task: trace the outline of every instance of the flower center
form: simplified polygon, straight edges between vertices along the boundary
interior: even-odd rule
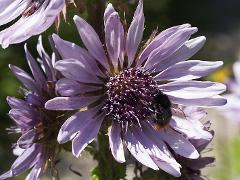
[[[44,2],[44,0],[32,0],[32,1],[28,6],[24,12],[21,14],[25,17],[26,17],[30,16],[36,12],[41,6]]]
[[[154,114],[154,92],[156,92],[156,83],[150,75],[145,73],[140,69],[128,69],[115,76],[110,78],[109,82],[106,84],[107,88],[107,93],[108,99],[106,105],[103,109],[106,109],[108,115],[115,120],[121,122],[140,123],[140,121],[145,119],[150,116]]]

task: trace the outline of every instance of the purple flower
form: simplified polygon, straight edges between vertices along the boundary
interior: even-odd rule
[[[218,108],[219,112],[221,113],[227,118],[231,120],[233,120],[233,122],[240,122],[240,115],[239,110],[240,110],[239,106],[240,102],[240,62],[238,59],[233,65],[233,67],[234,79],[231,79],[227,82],[228,90],[230,90],[230,93],[225,95],[224,97],[227,99],[228,103],[224,106],[220,108]]]
[[[197,159],[190,159],[174,154],[174,155],[176,159],[182,166],[181,172],[182,174],[181,179],[186,180],[202,180],[206,179],[202,176],[201,170],[207,166],[209,166],[213,164],[215,160],[215,158],[210,156],[205,156],[199,155],[201,156]],[[199,124],[204,130],[212,135],[212,138],[206,139],[190,139],[191,142],[198,151],[199,153],[204,152],[211,141],[213,139],[214,131],[210,130],[210,122],[208,121],[201,125]],[[204,113],[206,112],[202,109],[191,107],[187,107],[184,112],[188,115],[189,119],[195,119],[197,123],[204,118]]]
[[[8,23],[18,18],[19,18],[15,23],[0,32],[0,43],[4,49],[10,45],[8,44],[14,44],[19,43],[24,41],[32,36],[37,35],[43,32],[49,28],[54,22],[62,10],[65,4],[65,0],[0,0],[1,7],[0,8],[0,26]]]
[[[201,172],[202,169],[213,164],[216,158],[209,156],[202,157],[201,155],[198,159],[189,159],[178,156],[176,156],[177,161],[182,165],[182,169],[181,171],[182,175],[180,179],[185,180],[205,180]],[[200,147],[196,147],[196,149],[200,152],[204,150],[210,141],[208,141]]]
[[[209,74],[222,65],[221,61],[216,62],[193,60],[186,61],[202,47],[205,41],[205,37],[198,37],[190,40],[190,36],[198,30],[188,24],[172,27],[160,33],[155,37],[151,37],[144,48],[139,47],[142,39],[144,27],[143,2],[140,0],[132,21],[127,32],[122,24],[119,16],[110,3],[107,7],[104,15],[105,33],[105,42],[103,46],[98,36],[92,27],[80,17],[75,15],[74,19],[83,43],[87,50],[67,41],[61,39],[56,35],[52,35],[56,47],[63,59],[56,63],[54,67],[66,77],[59,80],[55,86],[61,96],[48,101],[44,106],[49,110],[74,110],[78,111],[64,123],[58,135],[58,142],[63,143],[72,140],[72,153],[78,157],[86,146],[95,139],[102,123],[111,120],[112,124],[108,134],[111,150],[114,157],[120,163],[125,162],[124,145],[136,159],[143,164],[155,170],[161,169],[175,176],[180,176],[180,165],[172,155],[172,151],[183,157],[194,159],[199,158],[199,153],[188,139],[211,139],[212,135],[204,130],[200,122],[187,118],[184,114],[182,107],[187,106],[196,106],[207,107],[224,105],[227,101],[218,94],[225,92],[225,85],[218,83],[194,80]]]
[[[8,172],[0,176],[0,179],[4,179],[17,176],[27,170],[32,169],[26,179],[31,180],[35,180],[40,179],[40,177],[44,172],[49,170],[54,176],[55,169],[54,167],[58,152],[60,147],[56,139],[60,126],[57,117],[60,115],[56,112],[50,112],[44,108],[44,103],[49,99],[55,97],[55,91],[54,86],[56,78],[55,71],[53,68],[55,58],[54,54],[51,59],[43,49],[40,38],[38,49],[41,60],[40,62],[43,68],[40,68],[35,60],[25,46],[26,58],[29,66],[32,72],[33,77],[32,77],[24,71],[16,66],[10,65],[10,68],[16,77],[22,82],[23,86],[22,90],[24,94],[25,98],[24,100],[8,96],[7,101],[12,110],[9,111],[9,115],[16,125],[8,130],[14,133],[20,133],[21,136],[15,145],[14,154],[18,156]]]

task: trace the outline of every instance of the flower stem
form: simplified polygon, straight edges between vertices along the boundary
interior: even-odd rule
[[[98,136],[98,147],[94,154],[94,159],[98,161],[98,166],[94,168],[94,169],[92,172],[92,179],[97,180],[106,180],[106,179],[110,180],[114,180],[125,179],[126,173],[126,164],[121,164],[115,161],[115,160],[112,155],[109,147],[108,136],[101,132]]]

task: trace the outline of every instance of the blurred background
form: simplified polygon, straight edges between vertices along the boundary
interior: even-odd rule
[[[189,23],[195,26],[200,30],[193,36],[203,35],[207,37],[207,42],[200,52],[191,59],[212,60],[223,60],[225,64],[223,68],[207,78],[213,80],[221,82],[225,82],[234,77],[232,70],[232,65],[240,56],[240,0],[203,0],[199,1],[189,0],[144,0],[144,11],[146,19],[146,27],[144,37],[147,38],[156,27],[160,31],[169,27],[185,23]],[[226,119],[216,110],[209,110],[209,118],[212,122],[212,127],[215,131],[215,138],[209,147],[210,152],[204,152],[210,154],[217,158],[213,166],[207,168],[204,172],[209,179],[224,180],[240,180],[240,121],[237,119]],[[7,115],[9,108],[5,100],[7,96],[15,96],[20,97],[19,90],[19,83],[9,70],[8,64],[12,64],[17,65],[27,71],[28,71],[22,43],[17,45],[13,45],[4,50],[0,48],[0,119],[1,123],[0,130],[0,173],[8,170],[15,158],[12,154],[11,148],[12,144],[16,141],[17,137],[13,135],[8,135],[5,130],[13,124]],[[79,44],[81,43],[72,19],[74,14],[79,14],[95,24],[101,20],[100,12],[94,11],[94,4],[98,0],[77,0],[78,8],[73,6],[68,9],[67,16],[67,22],[62,21],[60,27],[57,32],[54,27],[43,34],[44,44],[50,53],[50,47],[47,41],[49,35],[55,32],[65,39]],[[123,17],[125,12],[126,22],[130,22],[136,5],[135,0],[111,0],[116,9],[120,11]],[[74,160],[79,166],[75,165],[75,169],[86,174],[83,179],[89,179],[90,177],[86,175],[90,173],[93,161],[89,161],[85,164],[87,154],[78,160],[69,155],[64,156],[66,163],[70,163]],[[37,36],[27,41],[31,52],[36,56],[36,50]],[[72,173],[71,179],[80,178]],[[95,15],[89,16],[89,12],[94,12]],[[23,175],[22,176],[14,179],[23,179]],[[66,176],[61,179],[70,179]]]

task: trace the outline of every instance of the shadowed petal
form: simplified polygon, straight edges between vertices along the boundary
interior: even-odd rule
[[[201,157],[200,159],[192,160],[191,163],[191,168],[197,170],[201,169],[214,162],[215,160],[215,158],[211,157]]]
[[[93,28],[84,20],[78,16],[74,16],[74,20],[80,35],[83,42],[86,47],[92,56],[100,62],[104,67],[108,69],[109,66],[107,62],[107,58],[103,49],[102,44],[97,34]]]
[[[20,109],[20,108],[29,110],[29,108],[30,108],[28,103],[25,101],[24,100],[13,97],[8,96],[7,98],[7,102],[9,106],[13,109]]]
[[[74,138],[77,132],[83,132],[86,127],[93,121],[94,121],[94,117],[96,114],[96,112],[101,108],[99,107],[92,110],[93,109],[87,111],[79,112],[68,118],[62,126],[59,132],[57,139],[60,144],[62,144]]]
[[[43,73],[43,72],[39,67],[39,66],[36,61],[32,56],[28,50],[27,47],[27,46],[25,43],[24,50],[25,48],[26,57],[27,61],[32,73],[37,85],[39,86],[37,87],[40,87],[45,90],[47,89],[46,84],[46,78]]]
[[[53,58],[54,56],[51,58],[47,53],[44,48],[42,42],[42,36],[40,35],[38,39],[37,48],[38,53],[41,58],[43,67],[48,81],[54,81],[56,80],[55,73],[56,75],[55,70],[55,68],[54,70],[53,65],[55,62],[55,58]]]
[[[199,156],[199,154],[195,148],[184,136],[179,133],[178,133],[170,128],[168,128],[163,131],[160,131],[159,133],[160,135],[167,144],[178,154],[184,157],[192,159],[197,159]]]
[[[35,106],[41,108],[39,107],[44,107],[45,101],[45,99],[37,95],[33,94],[27,94],[25,98],[25,100],[29,105],[30,109],[31,108],[33,107],[31,105]],[[33,109],[32,110],[33,112]]]
[[[72,97],[57,97],[50,100],[46,102],[45,107],[46,109],[53,110],[73,110],[80,109],[87,106],[92,103],[98,99],[99,99],[99,96],[89,97],[85,97],[76,96]]]
[[[146,135],[147,136],[155,143],[161,152],[161,156],[159,158],[153,157],[152,157],[156,163],[161,169],[165,169],[165,171],[171,174],[176,177],[178,177],[181,175],[180,171],[181,165],[176,161],[172,155],[172,154],[168,149],[168,148],[161,138],[161,137],[151,125],[147,123],[145,123],[143,127],[143,130]]]
[[[127,129],[127,131],[125,135],[124,134],[124,139],[128,149],[133,156],[140,162],[144,165],[151,168],[155,170],[157,170],[159,169],[155,162],[152,159],[149,155],[149,153],[147,149],[143,146],[141,142],[138,141],[138,140],[130,129]]]
[[[95,91],[99,89],[100,89],[100,87],[92,86],[81,83],[78,83],[77,81],[65,78],[63,78],[58,81],[56,85],[56,90],[61,94],[59,95],[66,96],[73,96],[86,93],[87,92],[91,91]]]
[[[144,24],[145,20],[143,12],[143,1],[141,0],[139,0],[139,3],[136,10],[132,21],[127,34],[126,45],[126,51],[128,58],[128,65],[131,65],[134,59],[139,45],[142,39],[144,28]]]
[[[16,159],[16,160],[13,164],[11,168],[12,171],[14,176],[15,176],[21,173],[30,168],[34,165],[35,159],[36,159],[38,154],[39,154],[39,147],[36,145],[34,145],[24,151],[24,153]]]
[[[13,65],[9,65],[9,67],[14,74],[22,83],[26,88],[33,92],[35,92],[39,93],[39,91],[37,87],[38,87],[35,82],[26,72],[19,68]]]
[[[155,80],[158,81],[162,81],[166,80],[175,81],[175,80],[180,81],[184,81],[188,80],[197,79],[206,76],[214,71],[223,65],[223,62],[221,61],[214,61],[216,62],[209,61],[189,60],[190,61],[186,61],[180,62],[174,65],[163,71],[154,77]]]
[[[90,83],[101,83],[101,82],[96,76],[94,72],[95,71],[89,71],[89,70],[86,65],[79,61],[75,59],[64,59],[66,60],[61,60],[57,62],[56,61],[55,68],[58,70],[67,78],[81,82]]]
[[[95,118],[96,119],[92,121],[84,127],[82,131],[78,133],[76,137],[73,139],[72,144],[72,152],[74,156],[79,157],[81,153],[87,145],[93,141],[96,137],[98,133],[105,115],[99,115],[99,116]]]
[[[56,47],[59,53],[63,59],[74,59],[78,60],[84,64],[88,70],[88,71],[93,72],[98,75],[102,75],[96,63],[96,60],[91,56],[89,52],[75,44],[64,40],[59,37],[58,35],[54,34],[53,33],[52,37]]]
[[[126,162],[125,161],[125,159],[123,146],[121,136],[121,128],[119,123],[115,122],[113,122],[111,128],[109,132],[109,142],[112,154],[116,160],[117,161],[120,163]]]
[[[149,150],[149,154],[152,159],[156,164],[159,167],[163,170],[175,176],[175,177],[179,177],[181,175],[180,170],[181,165],[177,163],[174,159],[171,159],[171,155],[169,156],[161,150],[158,148],[157,143],[154,142],[151,136],[151,139],[149,135],[150,132],[145,131],[145,132],[140,131],[139,129],[135,128],[134,132],[135,136],[142,144],[145,148]],[[159,138],[159,144],[163,144]]]
[[[9,115],[17,124],[17,125],[23,128],[27,128],[28,129],[32,127],[38,122],[40,117],[39,116],[37,113],[36,114],[32,108],[32,110],[28,109],[30,110],[24,109],[12,109],[9,111]]]
[[[44,168],[42,163],[40,162],[38,162],[32,169],[26,178],[26,180],[36,180],[40,179],[41,174],[42,176],[43,168]]]
[[[37,133],[36,129],[32,129],[30,130],[25,133],[18,139],[17,144],[20,148],[26,149],[30,147],[34,142],[34,141],[36,138],[36,133]]]

